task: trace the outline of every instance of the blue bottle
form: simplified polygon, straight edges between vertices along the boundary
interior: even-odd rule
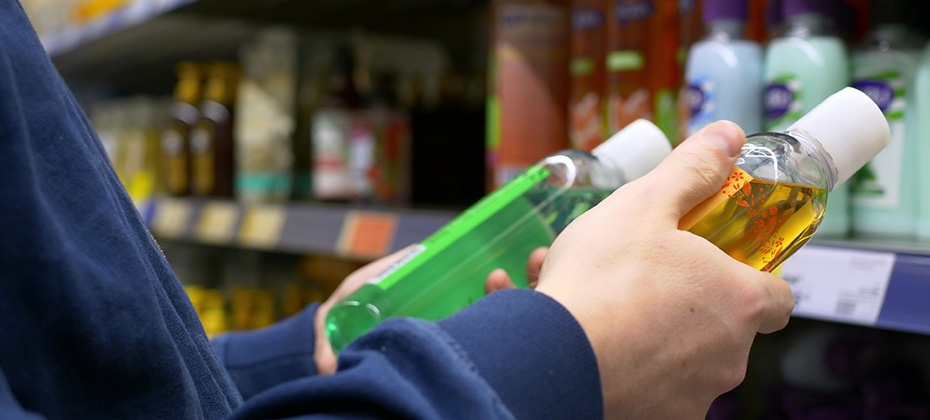
[[[686,65],[685,75],[689,104],[689,118],[687,124],[687,136],[692,135],[708,124],[718,120],[729,120],[737,124],[747,133],[762,132],[762,90],[762,51],[759,45],[745,38],[745,25],[747,17],[747,0],[705,0],[702,16],[707,30],[707,36],[691,48]]]

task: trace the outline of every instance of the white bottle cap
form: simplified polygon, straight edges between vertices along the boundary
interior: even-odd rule
[[[629,182],[646,174],[654,168],[671,153],[671,146],[669,141],[658,127],[647,120],[639,119],[628,125],[593,150],[592,154],[602,160],[608,161],[624,174],[624,182]]]
[[[832,189],[841,185],[880,152],[890,141],[890,129],[886,119],[879,107],[864,93],[856,89],[847,87],[829,97],[789,127],[788,131],[796,130],[806,133],[818,141],[833,161],[837,177]]]

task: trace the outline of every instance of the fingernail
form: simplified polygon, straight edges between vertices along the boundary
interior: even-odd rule
[[[740,127],[734,123],[722,121],[711,124],[705,130],[703,136],[704,140],[721,150],[729,157],[736,157],[740,152],[745,140],[745,135]]]

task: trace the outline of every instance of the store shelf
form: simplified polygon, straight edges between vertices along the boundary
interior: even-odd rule
[[[191,242],[286,252],[326,254],[358,259],[373,259],[422,240],[455,217],[455,212],[384,209],[312,203],[260,204],[252,205],[220,200],[163,198],[153,200],[140,208],[144,218],[157,237]],[[797,301],[795,316],[904,331],[930,335],[930,244],[869,240],[819,240],[807,245],[785,263],[780,273],[791,285]]]
[[[930,245],[869,239],[848,241],[816,241],[804,247],[784,264],[780,274],[791,284],[796,300],[795,316],[889,329],[930,335]]]
[[[49,36],[42,38],[42,42],[48,54],[53,58],[67,52],[75,50],[91,42],[140,24],[185,5],[192,3],[197,0],[136,0],[131,2],[124,7],[106,15],[93,20],[86,25],[69,27]]]
[[[296,29],[311,40],[342,39],[353,33],[375,33],[438,40],[450,50],[456,66],[483,69],[487,39],[486,12],[487,0],[393,0],[389,2],[374,0],[136,0],[124,8],[82,26],[70,27],[42,39],[48,53],[67,82],[86,85],[101,84],[105,87],[134,92],[169,92],[174,80],[174,65],[181,60],[236,60],[239,45],[253,38],[264,27],[282,25]]]
[[[159,197],[139,206],[144,220],[158,238],[217,245],[288,252],[334,255],[358,259],[374,259],[422,240],[455,217],[457,213],[449,212],[387,209],[308,203],[266,204],[246,204],[222,200]]]

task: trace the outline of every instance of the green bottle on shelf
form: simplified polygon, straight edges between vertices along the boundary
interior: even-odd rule
[[[326,333],[335,352],[339,352],[352,341],[388,318],[403,317],[437,320],[451,315],[483,297],[486,278],[496,268],[504,269],[517,287],[527,287],[525,268],[530,253],[537,248],[551,245],[557,235],[573,220],[624,184],[649,172],[672,151],[668,140],[654,124],[638,119],[589,153],[569,150],[548,156],[478,202],[417,246],[399,261],[332,308],[326,318]]]

